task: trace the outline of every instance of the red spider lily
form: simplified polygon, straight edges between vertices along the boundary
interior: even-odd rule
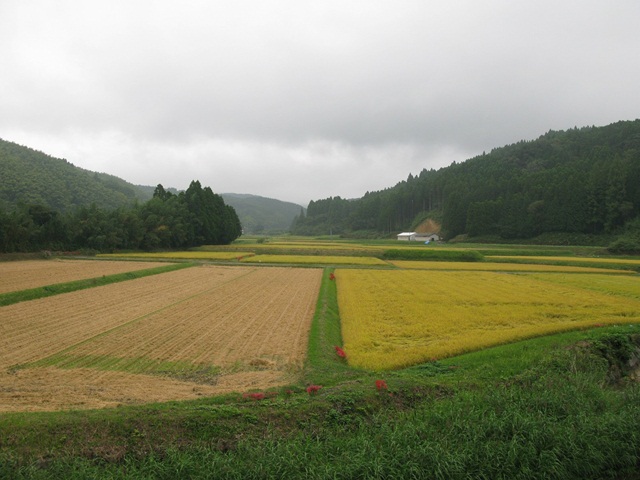
[[[597,328],[603,327],[606,325],[602,323],[598,323],[593,325],[595,326],[593,327],[599,327]]]
[[[309,385],[306,390],[309,395],[313,395],[317,393],[322,387],[323,386],[315,385]]]
[[[334,347],[337,355],[341,358],[346,358],[346,353],[341,347],[337,346]]]
[[[329,277],[329,279],[333,281],[334,279],[335,281],[335,277],[334,273],[331,273]]]
[[[384,380],[376,380],[375,384],[378,391],[386,390],[389,388]]]

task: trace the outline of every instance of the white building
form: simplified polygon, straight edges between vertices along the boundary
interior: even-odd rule
[[[404,232],[397,235],[397,240],[402,241],[408,241],[431,242],[436,242],[441,240],[440,236],[436,233],[424,233],[408,232]]]
[[[415,241],[416,239],[416,232],[404,232],[397,235],[397,240],[402,241]]]

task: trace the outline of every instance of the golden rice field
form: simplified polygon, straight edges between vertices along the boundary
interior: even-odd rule
[[[522,261],[530,260],[554,262],[556,261],[561,262],[576,262],[612,264],[640,265],[640,260],[636,259],[603,258],[595,257],[581,257],[559,256],[487,256],[486,259],[502,259]]]
[[[618,295],[625,296],[640,300],[640,278],[637,274],[624,277],[615,275],[597,274],[591,275],[564,275],[542,276],[542,280],[561,285],[568,285],[598,292],[608,295]],[[530,278],[538,278],[535,274]]]
[[[271,242],[255,245],[259,249],[299,249],[312,250],[316,249],[329,250],[333,249],[340,250],[345,250],[364,251],[374,249],[379,249],[379,247],[375,247],[342,242]]]
[[[595,267],[588,267],[540,264],[517,264],[503,263],[481,262],[453,262],[431,261],[401,261],[391,261],[390,263],[400,268],[407,269],[448,270],[489,271],[522,272],[565,272],[588,273],[609,273],[635,275],[633,271],[610,269]]]
[[[394,369],[540,335],[607,324],[636,323],[640,321],[640,281],[637,276],[619,275],[598,275],[590,287],[588,282],[591,275],[540,273],[533,275],[475,271],[379,270],[337,269],[336,276],[344,346],[351,366],[376,370]]]
[[[302,255],[268,255],[257,255],[242,259],[241,262],[260,263],[273,263],[296,264],[331,265],[351,265],[374,266],[389,266],[387,262],[374,257],[344,256]]]
[[[249,252],[217,251],[182,251],[180,252],[161,252],[129,253],[107,254],[101,254],[97,257],[104,258],[135,258],[158,259],[175,259],[198,260],[238,260],[241,258],[254,255],[253,253]]]

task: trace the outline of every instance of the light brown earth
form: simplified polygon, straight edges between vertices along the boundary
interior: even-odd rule
[[[428,234],[436,233],[440,233],[441,229],[441,225],[437,222],[432,219],[426,219],[418,225],[415,229],[416,232],[421,233],[430,233]]]
[[[167,264],[159,262],[139,262],[115,261],[50,259],[52,260],[36,260],[5,262],[0,262],[0,293],[12,292],[55,284],[104,276],[157,267]]]
[[[305,356],[309,329],[317,298],[322,272],[318,269],[200,266],[139,279],[8,306],[0,308],[0,411],[47,410],[74,408],[97,408],[122,404],[197,398],[203,395],[270,388],[296,381]],[[183,381],[158,375],[85,368],[62,369],[47,365],[48,357],[64,351],[67,356],[102,355],[117,359],[152,359],[218,367],[221,373],[211,382]],[[18,366],[44,359],[42,367],[19,368]]]

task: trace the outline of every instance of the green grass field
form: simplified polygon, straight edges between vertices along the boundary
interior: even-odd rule
[[[351,368],[335,351],[342,343],[336,284],[332,278],[333,266],[325,269],[309,341],[308,354],[302,382],[266,392],[263,398],[233,394],[190,401],[88,411],[0,414],[0,479],[123,479],[190,478],[253,479],[282,478],[339,479],[368,478],[463,479],[640,478],[640,386],[631,365],[640,358],[640,325],[613,325],[541,337],[382,373]],[[569,281],[606,293],[607,276],[600,276],[597,283],[589,283],[589,272]],[[627,275],[617,294],[636,298],[638,275]],[[558,276],[558,282],[568,282],[567,277]]]

